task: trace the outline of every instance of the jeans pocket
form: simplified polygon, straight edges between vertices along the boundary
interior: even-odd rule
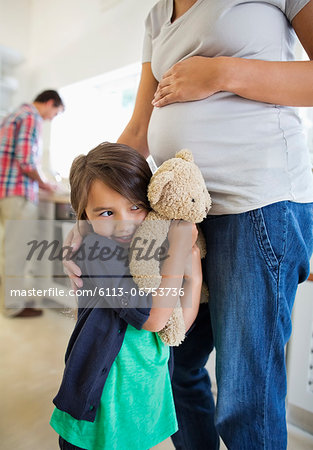
[[[284,257],[286,245],[287,225],[287,202],[280,202],[250,211],[250,216],[253,223],[255,235],[262,255],[270,269],[277,274],[280,263]]]

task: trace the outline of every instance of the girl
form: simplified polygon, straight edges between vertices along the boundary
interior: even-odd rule
[[[134,150],[124,145],[104,143],[89,152],[87,156],[82,155],[74,160],[70,171],[71,202],[79,220],[86,220],[91,231],[86,237],[76,260],[84,279],[84,289],[79,296],[78,320],[69,342],[65,358],[66,365],[60,389],[54,400],[56,406],[51,419],[51,425],[60,436],[59,441],[61,449],[76,449],[99,450],[110,449],[147,450],[178,431],[168,369],[169,347],[163,344],[156,332],[163,328],[177,303],[177,294],[182,285],[184,274],[186,278],[183,287],[182,305],[187,330],[198,313],[202,276],[199,251],[195,244],[197,232],[195,227],[179,221],[173,221],[168,235],[169,247],[168,256],[163,263],[161,288],[170,288],[171,295],[164,299],[159,291],[154,297],[150,294],[140,295],[129,273],[128,265],[124,258],[116,257],[129,246],[136,228],[144,219],[150,207],[146,195],[151,172],[144,158]],[[192,275],[190,265],[185,263],[189,258],[194,268]],[[192,232],[192,248],[187,243]],[[192,307],[187,307],[188,299],[192,299]]]

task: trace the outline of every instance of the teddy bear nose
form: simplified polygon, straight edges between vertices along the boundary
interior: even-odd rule
[[[193,197],[191,200],[194,204],[195,200]]]

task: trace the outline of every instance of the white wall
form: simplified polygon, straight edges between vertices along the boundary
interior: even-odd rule
[[[30,27],[30,12],[31,0],[0,0],[0,44],[13,48],[26,56],[27,56],[29,51]]]
[[[25,57],[25,62],[14,72],[20,83],[20,89],[13,100],[15,105],[25,100],[29,101],[41,90],[47,88],[59,88],[63,86],[119,67],[140,60],[144,27],[144,19],[156,0],[11,0],[0,0],[0,44],[10,47],[21,52]]]
[[[42,89],[51,87],[59,88],[63,86],[125,65],[140,60],[144,27],[144,20],[149,10],[156,1],[150,0],[53,0],[31,0],[30,19],[30,45],[29,60],[19,69],[19,78],[30,81],[27,88],[32,96]],[[110,3],[114,5],[108,9],[104,7]]]
[[[0,0],[0,45],[10,48],[14,50],[14,54],[19,53],[26,60],[29,54],[30,48],[30,24],[31,4],[31,0]],[[3,64],[0,69],[0,73],[1,77],[6,75],[11,77],[16,76],[17,73],[16,66],[8,66]],[[27,85],[27,80],[22,79],[19,84],[21,89],[24,90]],[[2,96],[0,96],[0,109],[5,108],[6,102],[2,103]],[[8,98],[9,105],[12,99],[12,93],[4,95]],[[3,62],[0,58],[0,64]],[[16,78],[20,78],[18,75]]]

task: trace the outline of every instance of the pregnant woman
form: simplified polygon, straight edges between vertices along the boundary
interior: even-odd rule
[[[202,171],[214,204],[202,227],[206,238],[207,254],[203,267],[210,294],[208,306],[202,304],[196,322],[183,344],[174,351],[173,386],[179,430],[172,438],[177,449],[194,450],[219,448],[218,433],[228,448],[233,450],[286,449],[287,439],[285,411],[286,377],[284,348],[291,334],[291,312],[298,284],[309,276],[309,262],[313,247],[313,181],[309,156],[296,106],[313,106],[313,0],[270,0],[266,1],[220,0],[161,0],[152,9],[147,18],[144,44],[142,74],[133,116],[118,141],[135,148],[145,156],[151,153],[159,165],[181,148],[189,148]],[[215,411],[208,375],[204,367],[214,343],[216,350],[217,403]],[[293,51],[296,32],[311,61],[294,61]]]

